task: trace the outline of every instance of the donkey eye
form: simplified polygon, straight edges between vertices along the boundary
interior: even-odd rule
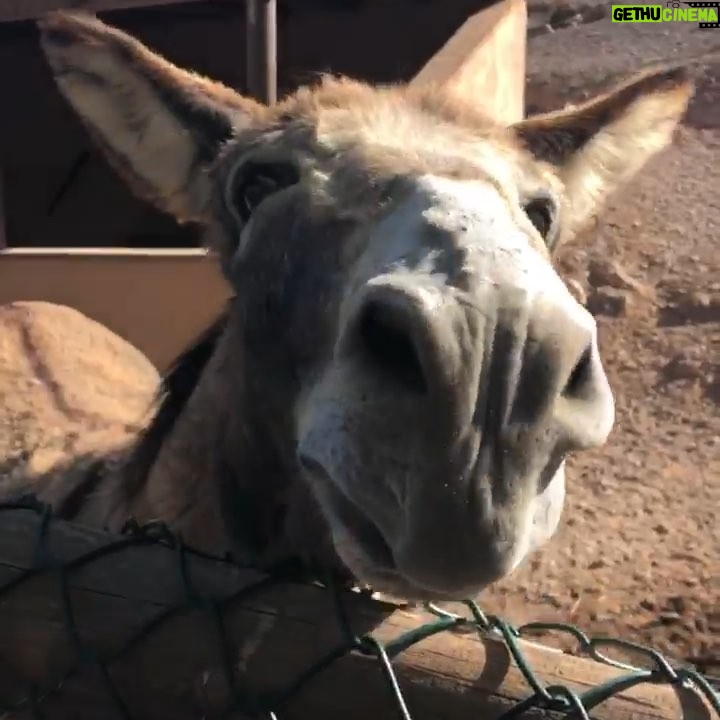
[[[243,223],[247,222],[254,211],[262,201],[272,194],[297,183],[299,179],[299,173],[296,167],[289,163],[269,163],[247,162],[237,169],[231,178],[228,186],[227,201],[231,209]]]
[[[531,222],[543,238],[547,239],[550,233],[553,228],[555,213],[553,205],[551,201],[546,199],[535,199],[524,205],[524,211]]]

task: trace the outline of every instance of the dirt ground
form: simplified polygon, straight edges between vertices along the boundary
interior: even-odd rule
[[[606,18],[549,32],[543,24],[555,8],[531,2],[528,106],[538,111],[580,96],[573,88],[589,88],[607,76],[627,73],[651,61],[690,58],[713,52],[715,61],[697,64],[698,90],[675,146],[651,164],[622,197],[616,197],[594,229],[560,255],[563,274],[579,283],[598,322],[601,349],[616,397],[617,423],[605,447],[568,463],[568,501],[561,528],[552,542],[512,576],[481,598],[481,606],[518,623],[534,620],[570,621],[592,634],[608,634],[651,645],[677,660],[688,661],[712,676],[720,676],[720,66],[720,30],[701,30],[689,23],[667,24],[671,32],[656,25],[618,26]]]

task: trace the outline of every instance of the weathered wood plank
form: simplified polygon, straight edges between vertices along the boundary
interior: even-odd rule
[[[178,353],[212,322],[231,292],[220,273],[215,259],[201,249],[147,250],[92,248],[9,248],[0,252],[0,304],[21,300],[41,300],[73,307],[101,323],[140,349],[161,372],[169,365]]]
[[[4,175],[1,166],[0,169],[0,250],[4,249],[7,245],[7,232],[6,227],[5,204]]]
[[[246,62],[247,84],[248,93],[253,97],[266,104],[271,105],[277,101],[277,11],[276,0],[246,0]]]
[[[337,620],[331,593],[314,585],[273,584],[228,604],[223,616],[237,683],[255,693],[277,694],[318,661],[346,643],[346,636]],[[488,635],[442,631],[410,647],[395,658],[394,669],[414,720],[494,718],[532,693],[503,641]],[[228,701],[221,658],[212,622],[199,611],[176,615],[152,631],[136,648],[112,663],[112,678],[134,716],[150,720],[191,720],[222,709]],[[117,651],[148,622],[185,598],[179,578],[177,551],[166,546],[142,544],[98,559],[68,576],[68,588],[79,636],[106,658]],[[41,686],[72,663],[76,653],[67,637],[57,575],[40,576],[0,596],[0,665],[16,676]],[[343,655],[280,709],[279,718],[292,719],[342,717],[348,720],[395,716],[391,690],[377,660],[354,652]],[[600,720],[705,720],[713,715],[703,700],[691,690],[659,685],[639,685],[605,702],[590,714]],[[541,683],[567,685],[580,693],[624,672],[521,640],[522,650]],[[345,603],[355,635],[370,633],[384,644],[433,619],[430,615],[348,594]],[[0,587],[33,565],[40,519],[32,510],[0,511]],[[92,720],[119,716],[97,670],[87,670],[47,701],[45,716]],[[186,564],[196,594],[226,598],[264,579],[260,573],[189,555]],[[117,536],[53,520],[48,531],[47,546],[55,557],[66,561],[115,541]],[[23,686],[11,688],[0,681],[0,701],[21,695]]]
[[[438,53],[433,56],[411,82],[415,84],[427,84],[448,86],[463,96],[476,98],[489,115],[503,122],[511,123],[520,120],[524,114],[524,93],[525,81],[527,9],[525,0],[504,0],[475,14],[467,20]]]
[[[178,4],[193,2],[201,2],[205,0],[0,0],[0,22],[22,21],[36,19],[48,12],[63,9],[84,10],[95,13],[116,10]]]

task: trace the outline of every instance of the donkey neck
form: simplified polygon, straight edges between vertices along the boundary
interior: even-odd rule
[[[277,399],[260,395],[259,383],[255,383],[243,348],[241,318],[233,307],[226,315],[220,331],[215,337],[195,385],[177,415],[171,419],[150,466],[131,498],[132,514],[140,520],[162,519],[181,535],[190,546],[212,552],[230,552],[242,559],[262,565],[284,559],[291,555],[323,557],[322,563],[335,562],[319,514],[296,470],[290,422],[291,404],[286,400],[282,409]],[[136,458],[141,457],[144,443],[159,441],[152,434],[162,420],[163,404],[172,403],[171,397],[162,402],[145,438],[140,440],[135,453]],[[178,362],[177,371],[183,371],[179,364],[191,362],[187,352]],[[132,460],[125,471],[130,475],[135,471]],[[132,487],[133,477],[125,477]]]

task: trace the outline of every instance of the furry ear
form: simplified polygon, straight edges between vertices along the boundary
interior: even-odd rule
[[[632,178],[648,160],[670,144],[675,129],[683,116],[693,92],[693,85],[685,68],[668,68],[638,74],[624,84],[583,104],[560,111],[531,117],[512,126],[512,130],[519,136],[528,150],[537,158],[555,166],[566,187],[566,198],[562,223],[562,242],[572,235],[599,210],[609,195]]]
[[[207,168],[213,163],[223,144],[238,130],[262,120],[264,108],[227,87],[176,67],[122,31],[110,27],[90,15],[81,13],[53,12],[40,21],[41,43],[58,86],[110,163],[136,194],[181,221],[203,221],[211,191]]]

